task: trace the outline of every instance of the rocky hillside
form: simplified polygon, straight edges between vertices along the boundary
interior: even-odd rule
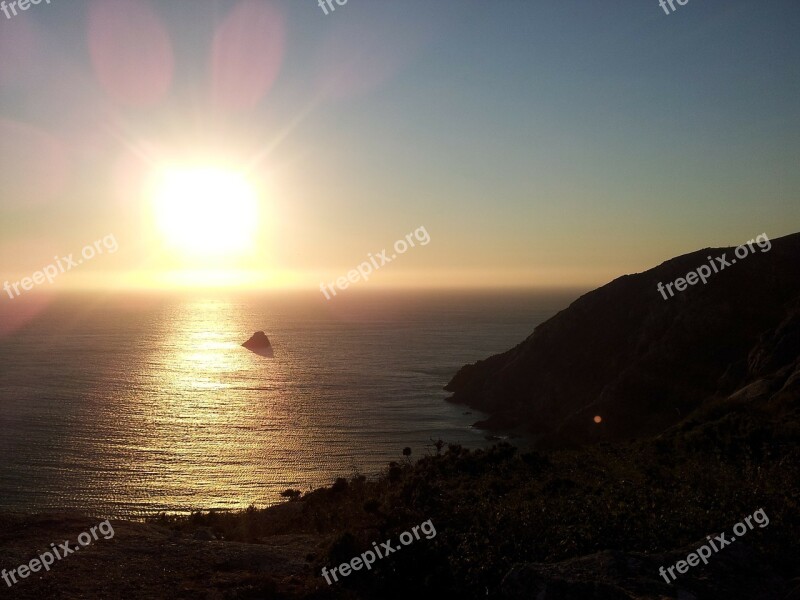
[[[659,433],[710,401],[740,395],[766,394],[798,388],[800,342],[800,234],[792,234],[755,248],[746,258],[737,259],[732,248],[710,248],[677,257],[643,273],[620,278],[579,298],[569,307],[538,327],[525,341],[510,351],[462,368],[445,388],[454,393],[450,400],[489,412],[491,418],[477,425],[494,430],[520,425],[541,436],[542,444],[565,444],[637,437]],[[656,285],[670,283],[723,254],[730,265],[693,286],[665,300]]]

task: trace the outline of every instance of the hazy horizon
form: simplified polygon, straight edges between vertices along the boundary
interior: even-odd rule
[[[750,2],[690,3],[669,17],[655,4],[626,0],[608,8],[570,1],[551,6],[465,2],[348,3],[327,16],[312,2],[182,0],[81,2],[42,4],[0,22],[0,271],[12,284],[106,236],[114,236],[119,250],[95,257],[43,287],[50,289],[280,288],[317,290],[423,226],[431,237],[350,288],[591,288],[702,247],[737,245],[765,231],[773,239],[798,229],[800,178],[794,159],[800,152],[797,65],[800,45],[792,26],[800,8],[787,0],[764,6]]]

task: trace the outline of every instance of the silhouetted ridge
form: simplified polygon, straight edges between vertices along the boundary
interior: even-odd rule
[[[796,387],[800,332],[798,327],[800,299],[800,233],[773,240],[768,253],[755,246],[755,252],[699,283],[665,300],[657,290],[658,282],[666,284],[709,262],[707,257],[733,256],[734,248],[706,249],[675,258],[643,273],[625,276],[585,295],[541,325],[523,343],[506,352],[462,368],[444,389],[455,393],[450,400],[484,410],[492,416],[479,426],[495,429],[521,426],[561,442],[582,442],[647,435],[661,432],[712,397],[727,397],[758,379],[770,377],[774,386],[778,380]],[[593,423],[594,415],[602,416],[602,424]]]

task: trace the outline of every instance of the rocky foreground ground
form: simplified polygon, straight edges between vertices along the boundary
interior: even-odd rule
[[[146,523],[111,520],[116,534],[110,540],[101,539],[10,588],[0,588],[0,598],[41,599],[291,599],[498,598],[512,600],[625,600],[800,599],[800,561],[796,552],[800,525],[800,455],[797,446],[785,443],[796,431],[796,421],[785,427],[749,413],[750,433],[740,431],[735,441],[726,437],[729,427],[741,429],[726,418],[705,424],[699,441],[695,424],[676,429],[656,440],[578,450],[521,453],[507,444],[473,452],[454,445],[416,461],[393,462],[382,477],[372,481],[359,476],[302,495],[286,494],[291,500],[273,508],[235,513],[199,512],[187,517],[163,516]],[[54,543],[73,542],[101,520],[92,517],[3,515],[0,519],[0,565],[7,570],[28,562]],[[436,537],[422,539],[329,587],[321,575],[322,566],[335,567],[429,519],[435,525]],[[768,526],[758,527],[668,584],[658,569],[674,565],[712,537],[727,531],[759,508],[770,518]],[[763,435],[768,425],[775,435]]]
[[[33,574],[10,588],[1,581],[0,598],[17,598],[27,600],[96,598],[114,600],[173,598],[209,599],[282,597],[273,592],[280,588],[288,597],[307,594],[321,584],[326,587],[324,580],[313,581],[310,560],[319,553],[324,537],[306,534],[273,535],[266,543],[246,543],[213,539],[213,534],[202,528],[192,533],[184,534],[156,524],[112,520],[115,534],[111,540],[100,539],[55,563],[49,572],[42,571]],[[9,570],[26,563],[49,548],[51,543],[61,544],[68,539],[75,548],[77,536],[98,523],[98,519],[64,515],[34,516],[5,515],[0,518],[0,559],[3,568]]]

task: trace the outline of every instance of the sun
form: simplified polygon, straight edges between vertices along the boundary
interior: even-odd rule
[[[242,173],[222,168],[203,166],[164,169],[156,177],[151,194],[156,225],[165,243],[175,250],[188,255],[221,257],[240,254],[252,246],[258,225],[259,211],[258,195],[254,187]]]

